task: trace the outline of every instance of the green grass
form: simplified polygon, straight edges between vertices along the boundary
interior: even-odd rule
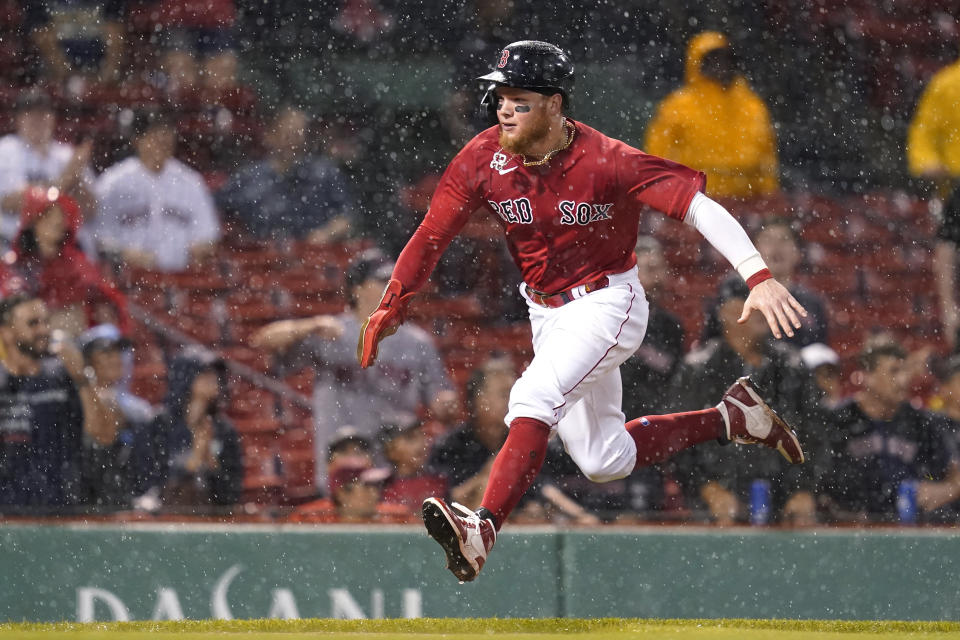
[[[306,619],[290,621],[269,620],[146,622],[114,623],[66,623],[48,624],[28,623],[0,625],[0,640],[44,640],[62,638],[121,640],[143,640],[168,633],[186,640],[229,640],[234,636],[248,640],[289,640],[327,636],[355,640],[407,640],[425,635],[453,640],[487,640],[491,639],[546,640],[574,637],[578,639],[615,640],[638,637],[648,640],[681,640],[688,638],[699,640],[799,640],[807,637],[816,640],[853,640],[859,637],[882,638],[903,638],[960,639],[960,622],[838,621],[746,620],[566,619],[427,619],[405,620],[340,620]]]

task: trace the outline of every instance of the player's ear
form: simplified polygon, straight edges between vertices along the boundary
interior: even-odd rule
[[[562,94],[557,93],[552,95],[548,97],[548,110],[551,115],[558,115],[562,113],[562,109],[563,101]]]

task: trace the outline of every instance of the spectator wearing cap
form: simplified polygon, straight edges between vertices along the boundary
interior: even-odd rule
[[[353,427],[347,426],[337,430],[328,445],[327,456],[327,467],[328,473],[332,473],[339,466],[360,464],[373,467],[374,461],[374,448],[370,438],[362,435]]]
[[[304,240],[317,244],[324,244],[344,238],[350,233],[356,206],[344,177],[331,160],[310,148],[310,118],[303,110],[285,105],[272,116],[265,137],[266,157],[239,169],[217,195],[217,203],[225,215],[238,222],[243,230],[258,239],[285,240]]]
[[[132,467],[138,438],[146,437],[148,428],[155,416],[155,411],[147,401],[132,394],[123,382],[125,373],[124,354],[132,345],[115,326],[100,325],[82,334],[78,340],[85,365],[84,372],[94,390],[113,418],[108,424],[109,428],[99,440],[88,443],[84,450],[84,487],[88,497],[85,501],[105,505],[125,506],[129,504],[136,490],[138,470]]]
[[[321,500],[305,504],[296,508],[289,518],[290,521],[305,523],[365,523],[369,522],[390,523],[408,523],[418,520],[402,505],[382,501],[384,483],[390,475],[390,470],[386,468],[376,468],[362,464],[345,464],[332,472],[329,480],[330,500]],[[332,503],[332,510],[327,506]]]
[[[361,435],[373,438],[384,423],[399,412],[418,415],[428,412],[444,422],[457,412],[457,397],[447,377],[443,363],[430,335],[414,325],[403,324],[391,341],[380,351],[376,365],[363,370],[358,364],[356,350],[361,325],[378,303],[393,267],[378,250],[369,250],[354,261],[347,274],[346,285],[349,308],[340,314],[275,322],[264,327],[253,336],[252,345],[279,355],[281,369],[290,370],[311,366],[316,370],[313,393],[317,456],[317,485],[325,485],[326,472],[323,455],[332,436],[341,425],[353,425]]]
[[[92,194],[95,177],[90,166],[92,141],[88,140],[76,146],[55,140],[56,112],[48,95],[39,89],[29,89],[19,94],[15,106],[15,132],[0,138],[0,235],[9,242],[13,239],[18,229],[26,192],[31,188],[55,189],[56,193],[68,195],[78,202],[83,211],[90,212],[96,210]]]
[[[820,491],[824,502],[834,518],[876,521],[894,521],[898,518],[897,501],[901,483],[908,481],[916,483],[916,497],[921,519],[940,519],[946,506],[960,498],[960,469],[957,464],[956,445],[957,424],[945,416],[916,408],[908,401],[911,373],[904,348],[889,335],[882,334],[868,338],[860,354],[859,388],[852,397],[828,416],[830,430],[821,440],[830,465],[820,480]]]
[[[719,294],[718,316],[722,333],[687,355],[671,386],[677,407],[707,408],[714,406],[716,397],[722,396],[729,381],[748,375],[781,416],[796,429],[802,443],[807,435],[814,442],[818,436],[816,429],[822,424],[819,411],[819,394],[796,349],[788,344],[770,339],[766,320],[755,313],[742,323],[738,322],[749,291],[742,279],[724,281]],[[746,519],[751,485],[757,479],[771,482],[772,510],[775,518],[800,523],[814,522],[816,508],[812,493],[814,478],[811,465],[790,465],[775,452],[765,456],[749,457],[742,447],[724,447],[717,444],[685,452],[674,458],[673,474],[687,488],[687,495],[693,504],[703,504],[715,522],[727,524]]]
[[[73,199],[52,188],[32,187],[23,193],[20,229],[13,243],[12,260],[8,263],[9,272],[19,278],[23,289],[42,299],[53,314],[53,326],[77,335],[84,329],[105,319],[117,325],[125,332],[129,330],[130,320],[128,315],[126,298],[112,283],[103,276],[100,270],[83,252],[77,244],[77,236],[81,220],[80,208]]]
[[[136,154],[106,169],[96,182],[95,189],[100,205],[94,230],[94,238],[103,251],[115,255],[125,264],[167,272],[183,271],[211,254],[222,233],[212,196],[201,175],[174,157],[177,137],[176,124],[171,114],[161,111],[143,111],[135,115],[131,126]]]
[[[168,368],[167,394],[162,412],[149,427],[149,437],[139,440],[137,468],[143,471],[138,488],[140,492],[156,495],[164,505],[181,506],[231,505],[239,501],[243,486],[243,460],[239,437],[223,411],[227,403],[227,370],[224,362],[204,349],[188,348],[174,358]]]
[[[384,486],[382,499],[386,502],[404,505],[411,513],[418,513],[424,500],[432,496],[446,496],[448,491],[447,477],[429,468],[430,450],[422,423],[413,416],[400,418],[384,425],[380,430],[378,437],[391,474]]]
[[[389,470],[381,468],[367,468],[356,466],[344,466],[337,469],[330,477],[330,493],[335,509],[337,520],[341,522],[365,522],[377,519],[380,504],[382,500],[383,483],[389,475]]]
[[[841,376],[839,355],[827,345],[822,343],[813,343],[801,349],[800,353],[803,363],[812,374],[816,385],[822,393],[821,406],[827,409],[835,409],[844,399],[843,385]]]
[[[146,400],[132,393],[129,388],[129,382],[133,367],[132,344],[120,331],[116,326],[104,324],[92,328],[83,333],[78,339],[85,365],[89,367],[88,376],[95,385],[103,389],[116,404],[118,410],[128,425],[136,429],[146,426],[156,417],[156,409]]]

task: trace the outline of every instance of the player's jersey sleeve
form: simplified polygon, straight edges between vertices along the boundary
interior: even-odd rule
[[[422,287],[450,242],[464,226],[473,212],[483,205],[478,183],[482,177],[477,165],[478,152],[475,139],[458,154],[446,169],[431,200],[430,206],[423,220],[399,256],[392,277],[402,282],[404,292],[416,291]]]
[[[629,200],[651,207],[679,220],[683,220],[695,193],[705,191],[706,179],[705,174],[678,163],[631,148],[623,144],[618,151],[617,177],[621,187],[626,193]]]

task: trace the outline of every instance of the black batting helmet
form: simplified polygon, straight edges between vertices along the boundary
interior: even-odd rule
[[[564,107],[568,107],[574,84],[574,68],[570,57],[560,48],[547,42],[532,40],[525,40],[512,43],[503,48],[499,54],[493,71],[477,79],[485,83],[486,91],[481,102],[482,111],[496,121],[496,98],[493,92],[498,85],[525,89],[547,95],[562,94]]]

